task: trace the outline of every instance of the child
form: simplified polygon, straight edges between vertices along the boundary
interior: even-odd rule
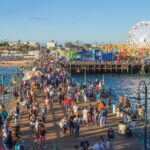
[[[45,134],[46,132],[44,124],[43,126],[42,124],[39,128],[39,137],[40,143],[41,145],[44,141],[45,143]]]
[[[30,118],[30,123],[32,131],[33,130],[35,126],[35,118],[33,114],[32,114]]]
[[[92,125],[92,117],[91,113],[88,113],[88,124]]]

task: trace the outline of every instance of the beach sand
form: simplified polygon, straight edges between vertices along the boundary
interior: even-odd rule
[[[27,60],[21,60],[23,61],[20,60],[18,61],[0,61],[0,67],[14,67],[18,66],[16,67],[21,66],[26,66],[32,62]]]

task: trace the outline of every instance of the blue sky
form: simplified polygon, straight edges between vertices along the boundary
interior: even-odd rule
[[[150,0],[0,0],[0,40],[4,40],[15,41],[19,40],[26,41],[33,41],[46,42],[50,40],[55,40],[60,42],[69,41],[74,41],[79,40],[85,42],[121,42],[125,40],[128,32],[130,28],[138,22],[143,21],[150,21]]]

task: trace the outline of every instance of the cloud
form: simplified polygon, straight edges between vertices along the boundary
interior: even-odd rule
[[[50,19],[45,17],[37,16],[32,16],[34,17],[30,17],[29,19],[35,21],[50,21]]]

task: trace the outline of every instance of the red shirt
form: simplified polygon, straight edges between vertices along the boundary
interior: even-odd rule
[[[65,100],[65,105],[70,105],[71,103],[71,101],[69,97],[68,96]]]
[[[99,85],[97,83],[96,87],[96,91],[100,90],[99,89]]]

